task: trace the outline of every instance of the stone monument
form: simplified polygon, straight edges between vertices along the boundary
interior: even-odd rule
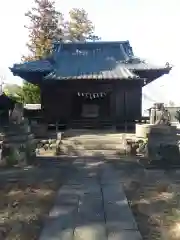
[[[34,137],[35,136],[31,133],[29,125],[27,120],[23,118],[23,108],[21,104],[16,104],[14,108],[10,117],[8,126],[3,127],[1,131],[0,137],[1,147],[1,161],[4,165],[8,165],[15,166],[13,165],[23,166],[34,162],[36,154],[36,143]]]
[[[22,122],[23,118],[23,105],[19,103],[16,103],[14,108],[10,116],[10,120],[15,123],[18,124],[20,124]]]
[[[171,126],[170,121],[170,116],[169,112],[165,109],[163,104],[155,104],[152,109],[151,107],[150,120],[150,124],[137,124],[136,127],[136,138],[139,139],[146,140],[146,149],[145,156],[151,161],[149,162],[157,163],[157,161],[161,161],[161,159],[164,164],[166,163],[171,164],[180,164],[180,154],[179,150],[178,141],[177,130],[175,126]]]
[[[157,103],[151,108],[150,113],[150,124],[154,124],[158,125],[156,124],[170,125],[170,122],[171,118],[170,114],[165,108],[163,103]]]

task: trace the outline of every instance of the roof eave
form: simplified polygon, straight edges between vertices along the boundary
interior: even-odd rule
[[[14,69],[10,69],[13,75],[19,77],[28,82],[32,84],[36,84],[34,85],[38,84],[37,85],[41,83],[44,77],[45,76],[49,74],[50,73],[45,71],[41,72],[43,71],[39,72],[33,72],[21,71]]]
[[[167,67],[163,68],[159,68],[153,69],[154,68],[148,69],[134,69],[133,71],[142,78],[146,79],[146,85],[152,82],[166,74],[170,74],[169,73],[172,69],[172,67]]]
[[[130,81],[134,81],[138,80],[141,81],[145,81],[145,79],[144,78],[136,77],[138,76],[126,78],[118,77],[110,77],[105,78],[101,77],[98,78],[92,77],[93,78],[89,77],[81,77],[83,78],[77,77],[66,77],[68,78],[63,77],[47,76],[43,78],[43,80],[54,81],[67,81],[71,80],[69,81],[78,80],[89,80],[93,81],[91,80],[100,81],[110,80],[114,80],[123,81],[121,80]]]
[[[38,60],[32,61],[28,61],[24,63],[15,64],[11,67],[9,67],[10,71],[12,72],[14,76],[18,76],[22,74],[36,73],[39,74],[48,74],[53,71],[53,63],[50,58],[48,59]]]
[[[34,71],[26,69],[27,70],[23,69],[20,69],[12,67],[11,69],[11,67],[9,68],[13,75],[16,76],[20,76],[22,74],[32,74],[30,73],[39,74],[43,74],[41,75],[46,74],[48,74],[52,71],[48,70],[41,70],[37,71],[39,70]]]
[[[142,68],[136,69],[138,68],[133,68],[131,69],[130,67],[130,71],[131,70],[135,71],[133,70],[138,71],[164,71],[164,74],[168,74],[172,69],[174,67],[163,67],[161,68],[146,68],[142,69],[144,68],[140,69]]]

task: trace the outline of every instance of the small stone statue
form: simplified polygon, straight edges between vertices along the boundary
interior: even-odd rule
[[[160,104],[155,104],[153,108],[151,108],[150,117],[150,122],[151,124],[160,125],[158,124],[165,125],[170,125],[170,119],[171,121],[170,113],[165,109],[164,104],[158,103]]]
[[[160,109],[158,111],[157,109],[156,116],[156,120],[155,124],[158,125],[156,124],[166,125],[170,125],[170,113],[166,110],[164,106],[162,105]]]
[[[179,124],[180,122],[180,110],[177,110],[175,116],[175,117]]]

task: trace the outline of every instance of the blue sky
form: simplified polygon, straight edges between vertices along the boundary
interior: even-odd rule
[[[133,48],[135,54],[140,57],[147,59],[154,63],[161,64],[169,62],[175,66],[172,72],[167,76],[161,78],[149,85],[143,90],[155,100],[160,100],[167,101],[171,100],[180,104],[179,90],[180,86],[180,74],[178,70],[180,66],[179,53],[180,55],[180,36],[178,32],[180,20],[180,0],[100,0],[69,0],[63,1],[57,0],[56,5],[66,16],[69,10],[74,7],[85,8],[96,27],[96,34],[100,36],[104,40],[129,40]],[[5,81],[13,83],[20,83],[21,80],[11,75],[8,67],[14,63],[19,62],[21,57],[27,50],[25,44],[28,39],[28,34],[24,26],[27,22],[24,14],[33,4],[33,0],[5,0],[0,9],[0,27],[1,31],[0,46],[0,75]]]

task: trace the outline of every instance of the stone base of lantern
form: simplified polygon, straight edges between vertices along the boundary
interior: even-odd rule
[[[178,142],[177,130],[176,126],[157,125],[145,124],[139,125],[141,124],[137,124],[136,127],[136,138],[139,139],[147,139],[147,143],[145,155],[149,160],[150,162],[155,163],[158,161],[164,161],[162,162],[172,165],[170,164],[175,164],[179,163],[180,165],[180,154]]]
[[[2,131],[0,136],[1,148],[1,165],[5,165],[12,166],[16,165],[21,166],[32,164],[35,162],[36,154],[36,140],[34,139],[34,135],[32,134],[28,125],[26,122],[23,122],[19,124],[12,124],[7,127]]]

